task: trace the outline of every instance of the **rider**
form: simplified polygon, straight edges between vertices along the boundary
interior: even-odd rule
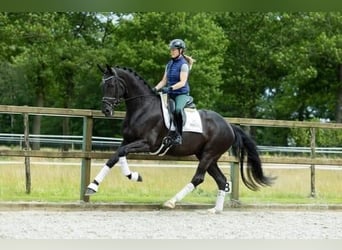
[[[186,104],[189,99],[189,94],[190,88],[188,80],[189,72],[195,60],[188,56],[184,54],[186,48],[184,40],[179,39],[175,39],[170,42],[169,46],[171,57],[170,61],[167,63],[163,77],[161,81],[155,86],[154,90],[169,94],[167,95],[175,101],[175,108],[174,117],[176,129],[176,133],[171,142],[174,145],[178,145],[182,144],[182,127],[183,125],[182,112]]]

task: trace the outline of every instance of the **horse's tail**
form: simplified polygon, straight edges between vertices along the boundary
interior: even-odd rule
[[[274,177],[269,177],[265,176],[263,172],[262,165],[257,148],[256,144],[253,139],[248,136],[241,128],[237,126],[232,124],[233,129],[235,134],[235,141],[232,147],[232,152],[235,157],[237,157],[240,163],[240,171],[242,180],[246,187],[254,191],[258,190],[260,186],[269,186],[273,184]],[[247,177],[245,176],[243,163],[246,155],[247,153]]]

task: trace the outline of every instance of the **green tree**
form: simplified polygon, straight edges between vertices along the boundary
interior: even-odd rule
[[[222,86],[223,98],[218,101],[217,108],[227,116],[237,116],[276,119],[291,119],[306,120],[314,117],[335,120],[335,109],[340,110],[340,96],[341,80],[338,76],[341,59],[341,33],[340,29],[341,17],[340,13],[254,13],[217,13],[216,22],[224,29],[226,36],[231,39],[225,55],[223,75],[224,82]],[[288,130],[264,129],[260,132],[252,131],[256,135],[263,136],[260,140],[264,143],[287,143]]]
[[[342,45],[341,25],[341,17],[340,13],[284,13],[279,16],[279,21],[282,26],[283,42],[279,50],[272,56],[275,66],[275,70],[283,73],[279,81],[279,87],[273,91],[272,96],[274,105],[274,109],[288,119],[292,119],[305,120],[313,118],[322,118],[332,120],[336,120],[337,115],[336,111],[340,106],[338,96],[340,95],[341,81],[339,77],[342,54],[341,43]]]
[[[224,56],[224,64],[222,68],[222,75],[224,83],[221,87],[224,96],[218,102],[217,109],[225,115],[231,116],[250,117],[258,117],[259,113],[258,106],[260,99],[264,93],[266,88],[269,88],[273,84],[268,78],[267,74],[272,66],[269,60],[270,54],[274,45],[273,39],[274,33],[270,33],[269,25],[269,21],[267,13],[218,13],[216,16],[216,22],[223,28],[226,38],[230,40],[229,45],[226,50],[221,52]]]

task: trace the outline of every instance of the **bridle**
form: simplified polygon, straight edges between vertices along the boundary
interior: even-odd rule
[[[114,92],[115,96],[113,97],[103,97],[102,100],[103,103],[113,108],[118,105],[121,101],[122,98],[119,95],[119,87],[122,87],[125,91],[126,93],[126,88],[123,79],[118,76],[116,71],[114,69],[113,72],[114,74],[108,77],[102,79],[102,84],[105,85],[107,84],[112,85],[114,88]],[[108,83],[107,82],[110,80],[110,82]]]
[[[110,76],[102,79],[102,83],[103,85],[108,84],[112,85],[114,88],[115,97],[103,97],[102,99],[102,103],[107,105],[111,107],[112,109],[118,105],[123,101],[128,101],[133,100],[137,98],[152,96],[155,96],[155,94],[141,95],[125,98],[119,96],[119,87],[121,87],[121,89],[125,89],[122,96],[126,95],[128,92],[125,82],[121,77],[119,77],[115,69],[113,67],[112,69],[113,75]],[[108,83],[107,83],[110,79],[111,81],[112,82]]]

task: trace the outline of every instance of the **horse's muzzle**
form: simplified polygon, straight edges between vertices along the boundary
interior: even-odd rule
[[[116,98],[105,98],[105,96],[102,100],[102,113],[107,117],[113,116],[114,112],[114,108],[117,104],[117,102]],[[112,103],[113,102],[115,103]]]
[[[114,112],[112,106],[106,105],[104,104],[102,108],[102,113],[107,117],[113,116]]]

